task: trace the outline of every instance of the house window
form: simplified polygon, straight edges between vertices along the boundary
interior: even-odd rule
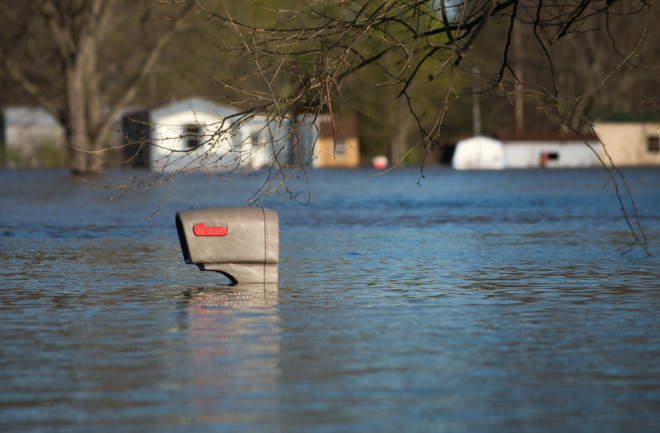
[[[258,147],[260,142],[260,133],[258,132],[254,133],[250,136],[250,147],[253,148],[253,149]]]
[[[542,152],[540,156],[541,156],[540,165],[542,167],[547,167],[549,162],[555,162],[555,163],[559,161],[559,153],[557,152]]]
[[[187,149],[194,149],[198,148],[201,144],[201,138],[202,134],[201,127],[195,124],[189,124],[184,126],[184,136],[183,136],[186,148]]]
[[[345,140],[341,139],[340,139],[335,142],[335,157],[338,158],[344,158],[346,154],[346,145]]]
[[[660,140],[659,136],[655,135],[653,136],[648,136],[647,139],[647,151],[651,153],[656,153],[660,152]]]

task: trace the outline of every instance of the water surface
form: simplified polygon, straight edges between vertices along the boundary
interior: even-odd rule
[[[621,256],[631,239],[607,174],[600,170],[461,172],[433,167],[418,186],[419,172],[412,168],[374,177],[369,169],[311,171],[312,201],[308,207],[276,196],[262,201],[280,214],[280,287],[229,286],[222,275],[203,273],[183,262],[174,225],[174,212],[187,208],[240,204],[259,186],[260,178],[236,175],[229,181],[191,176],[181,177],[170,186],[108,201],[114,190],[91,186],[60,171],[0,171],[0,431],[7,432],[463,432],[656,432],[660,425],[660,169],[626,170],[653,256],[647,257],[639,247]],[[304,198],[306,181],[290,184]],[[94,182],[106,184],[114,181],[107,176]],[[115,171],[108,176],[123,177],[128,173]]]

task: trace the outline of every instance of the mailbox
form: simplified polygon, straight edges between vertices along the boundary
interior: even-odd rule
[[[201,271],[214,271],[222,273],[234,283],[277,283],[279,255],[279,229],[277,213],[273,210],[259,207],[216,207],[176,212],[175,221],[185,263],[197,265]]]

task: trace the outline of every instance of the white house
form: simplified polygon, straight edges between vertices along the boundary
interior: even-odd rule
[[[597,154],[601,146],[598,138],[592,135],[579,136],[575,134],[545,133],[533,133],[511,134],[500,133],[496,136],[502,141],[505,152],[506,168],[573,168],[592,167],[600,165]]]
[[[274,161],[286,162],[289,156],[291,145],[291,121],[287,119],[274,119],[263,116],[255,116],[252,118],[246,119],[236,126],[233,138],[233,144],[235,152],[241,167],[255,169],[267,166]]]
[[[579,137],[575,135],[564,135],[549,133],[526,133],[524,134],[498,134],[496,139],[481,136],[459,141],[456,146],[455,152],[452,160],[452,166],[456,169],[494,169],[517,168],[567,168],[590,167],[599,165],[597,153],[601,147],[600,143],[595,136]]]
[[[169,104],[150,111],[149,122],[151,126],[150,143],[150,154],[151,168],[155,170],[173,171],[189,169],[198,169],[215,171],[222,167],[230,166],[237,161],[233,152],[233,140],[229,132],[222,132],[229,129],[231,121],[226,119],[236,111],[200,98],[191,98]]]
[[[209,171],[226,171],[240,169],[255,169],[269,164],[276,159],[284,161],[288,158],[290,122],[283,120],[275,120],[260,116],[245,117],[232,108],[203,99],[193,97],[151,110],[149,114],[149,123],[150,165],[153,170],[174,171],[182,170]]]

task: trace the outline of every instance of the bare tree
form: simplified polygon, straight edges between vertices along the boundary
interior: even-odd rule
[[[352,104],[351,81],[359,78],[363,90],[370,77],[373,92],[393,92],[407,108],[423,134],[418,146],[428,147],[445,125],[444,118],[454,96],[462,91],[458,80],[471,70],[470,52],[482,42],[483,34],[496,39],[484,41],[499,52],[495,72],[482,67],[485,79],[493,90],[502,90],[506,96],[514,86],[525,91],[528,98],[544,109],[556,123],[578,129],[584,126],[582,115],[611,76],[630,64],[648,34],[643,21],[636,18],[648,16],[652,1],[638,0],[632,2],[583,0],[556,2],[516,0],[446,0],[366,2],[362,1],[286,2],[251,1],[232,9],[213,2],[199,0],[197,6],[217,21],[224,49],[253,61],[255,75],[248,88],[241,88],[233,77],[222,80],[222,84],[240,95],[244,106],[251,104],[262,111],[282,115],[302,105],[309,112],[332,111]],[[525,57],[537,63],[523,81],[522,68],[528,68],[529,61],[514,63],[514,35],[523,33],[526,37]],[[268,18],[256,19],[253,11],[259,11]],[[620,23],[639,26],[634,32]],[[434,101],[433,111],[427,106],[429,99]],[[498,33],[489,32],[490,28],[503,29]],[[415,94],[416,87],[424,91]]]
[[[173,35],[184,26],[183,17],[192,10],[192,3],[187,0],[159,12],[171,17],[166,21],[160,16],[152,16],[157,12],[145,4],[116,0],[37,0],[24,2],[1,2],[0,7],[4,25],[2,65],[4,73],[33,101],[48,109],[64,126],[67,145],[70,151],[70,168],[74,174],[98,173],[102,170],[103,158],[108,133],[119,110],[132,100],[144,79],[154,67],[159,55]],[[131,41],[131,36],[140,38],[140,27],[153,20],[162,20],[164,24],[153,33],[159,35],[145,45],[143,40]],[[125,65],[122,75],[107,74],[118,66]],[[132,48],[130,53],[116,49],[117,44]]]
[[[481,44],[495,46],[499,54],[495,71],[480,70],[492,91],[500,91],[507,97],[516,93],[519,105],[523,95],[537,106],[560,128],[581,131],[589,125],[587,114],[599,93],[613,76],[630,67],[648,35],[645,19],[653,6],[652,0],[617,1],[577,0],[558,2],[522,0],[384,0],[376,2],[353,0],[298,2],[294,1],[275,2],[254,0],[229,7],[224,3],[198,0],[196,6],[216,22],[223,49],[252,61],[254,74],[247,88],[233,77],[219,77],[220,83],[238,95],[245,114],[259,113],[273,118],[294,117],[301,112],[316,114],[327,112],[332,116],[352,106],[351,83],[358,80],[364,92],[392,92],[406,109],[420,132],[419,140],[412,145],[427,153],[445,128],[447,111],[461,91],[460,81],[479,59],[469,59],[475,47]],[[515,34],[526,34],[525,56],[537,59],[536,69],[523,76],[522,69],[528,62],[514,61]],[[636,243],[646,249],[646,242],[640,224],[621,206]],[[617,187],[626,188],[625,181],[611,165],[611,161],[602,160]],[[626,22],[636,24],[634,39],[629,44],[631,27]]]

